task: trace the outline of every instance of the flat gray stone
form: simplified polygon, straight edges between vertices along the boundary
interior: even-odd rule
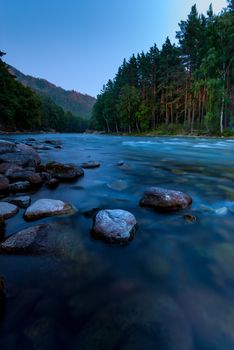
[[[69,215],[73,214],[76,210],[72,205],[68,203],[64,203],[63,201],[51,199],[39,199],[30,206],[26,211],[23,217],[27,220],[35,220],[40,219],[46,217],[60,215]]]
[[[0,202],[0,216],[1,216],[5,219],[11,218],[12,216],[16,215],[19,210],[20,209],[16,206],[7,202]]]
[[[137,223],[134,215],[127,211],[118,209],[112,210],[100,210],[94,218],[93,228],[92,229],[92,233],[94,237],[105,241],[111,243],[126,243],[132,239],[136,230],[136,225]]]

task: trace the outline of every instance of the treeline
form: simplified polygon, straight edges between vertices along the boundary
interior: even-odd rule
[[[223,133],[224,129],[234,125],[234,70],[233,66],[234,48],[234,0],[229,0],[227,7],[218,15],[214,15],[211,4],[206,15],[199,15],[195,4],[192,8],[187,20],[179,22],[179,30],[176,34],[178,45],[172,44],[168,37],[160,51],[155,44],[148,52],[132,56],[128,61],[124,60],[113,80],[109,80],[98,97],[93,109],[92,124],[94,128],[108,132],[140,132],[159,129],[168,130],[179,128],[190,132],[196,131],[214,133]]]
[[[54,130],[60,132],[83,132],[88,126],[88,122],[81,118],[73,115],[69,112],[65,112],[62,108],[58,106],[49,98],[37,94],[29,88],[24,86],[15,79],[13,75],[9,73],[8,67],[1,59],[4,55],[4,53],[0,51],[0,131],[14,131],[18,130],[23,131],[34,131],[42,130],[47,131]]]

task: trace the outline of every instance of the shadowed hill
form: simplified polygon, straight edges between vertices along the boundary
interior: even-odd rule
[[[36,92],[47,97],[50,97],[57,105],[61,107],[66,111],[70,112],[74,115],[80,116],[86,119],[90,119],[91,115],[92,108],[95,102],[95,98],[85,94],[82,94],[73,90],[69,91],[63,89],[43,79],[33,77],[22,73],[14,67],[9,66],[10,72],[25,86],[29,87]]]

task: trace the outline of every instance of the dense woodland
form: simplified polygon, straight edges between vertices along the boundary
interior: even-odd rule
[[[88,122],[80,117],[72,115],[70,112],[65,112],[62,108],[57,105],[48,97],[34,93],[30,88],[26,87],[16,80],[14,76],[10,73],[7,65],[1,59],[4,55],[4,53],[0,51],[0,131],[27,131],[40,130],[49,131],[53,130],[63,132],[82,132],[87,128]]]
[[[172,44],[168,37],[160,51],[155,44],[147,53],[132,55],[128,61],[124,60],[113,80],[109,80],[101,92],[93,109],[92,126],[97,129],[109,132],[144,132],[150,130],[160,130],[165,133],[175,132],[204,133],[223,133],[225,129],[234,127],[234,70],[233,66],[234,52],[234,0],[229,0],[227,6],[219,15],[214,15],[211,4],[206,15],[199,15],[195,4],[192,8],[187,20],[179,22],[179,29],[176,35],[178,45]]]

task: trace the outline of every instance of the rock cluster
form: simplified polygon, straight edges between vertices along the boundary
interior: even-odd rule
[[[26,139],[27,144],[20,143],[16,143],[0,140],[0,193],[5,199],[0,202],[0,229],[1,237],[4,237],[4,220],[8,219],[16,214],[20,208],[26,209],[23,216],[26,221],[38,220],[47,217],[61,215],[71,215],[77,211],[72,204],[53,199],[40,199],[30,205],[31,200],[29,196],[23,195],[18,195],[12,196],[12,194],[23,193],[33,189],[37,189],[45,183],[50,189],[56,188],[60,182],[66,182],[76,180],[84,175],[84,169],[90,169],[99,167],[100,163],[93,161],[82,163],[80,167],[73,164],[64,164],[53,161],[43,165],[41,163],[40,158],[35,149],[50,147],[57,148],[61,148],[61,141],[53,140],[47,140],[40,144],[33,138]],[[90,217],[93,217],[93,222],[92,233],[93,237],[109,243],[127,243],[133,238],[136,231],[137,223],[136,219],[132,213],[121,209],[106,209],[104,210],[95,210]],[[9,253],[15,252],[20,253],[43,252],[53,246],[56,239],[54,234],[49,234],[53,231],[51,224],[44,224],[35,226],[19,232],[9,237],[0,246],[2,252]],[[157,187],[151,187],[146,190],[139,204],[143,207],[149,207],[161,212],[171,212],[187,208],[192,202],[191,197],[183,192],[165,189]],[[107,186],[113,189],[121,191],[127,188],[129,185],[122,180],[117,180]],[[122,160],[118,165],[123,166]],[[11,196],[6,198],[10,192]],[[188,222],[187,214],[185,218]]]
[[[54,189],[58,186],[59,182],[64,182],[73,181],[84,175],[84,172],[82,168],[73,164],[64,164],[56,162],[50,162],[44,165],[41,165],[40,155],[34,150],[37,149],[34,138],[28,138],[27,144],[10,142],[4,140],[0,140],[0,197],[4,197],[9,194],[26,193],[24,192],[35,191],[45,184],[51,189]],[[60,141],[54,140],[46,140],[45,143],[57,148],[61,148]],[[98,163],[93,162],[93,163],[87,165],[91,167],[96,167]],[[34,144],[34,148],[30,147]]]

